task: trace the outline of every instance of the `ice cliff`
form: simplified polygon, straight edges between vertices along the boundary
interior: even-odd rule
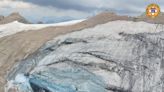
[[[13,67],[13,69],[9,73],[7,77],[8,79],[8,83],[6,86],[6,92],[164,92],[164,32],[163,25],[145,23],[145,22],[119,21],[107,22],[109,23],[99,25],[95,27],[82,30],[74,32],[64,35],[58,37],[48,42],[37,51],[27,58]]]

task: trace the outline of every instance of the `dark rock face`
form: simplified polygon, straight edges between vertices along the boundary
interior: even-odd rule
[[[0,21],[4,19],[4,16],[0,16]]]
[[[29,24],[31,22],[29,22],[23,17],[19,14],[19,13],[15,12],[9,15],[10,16],[4,17],[5,16],[0,17],[0,24],[4,24],[16,21],[23,23]]]
[[[163,82],[164,70],[164,34],[163,27],[157,29],[157,31],[150,33],[149,28],[153,26],[154,30],[156,28],[154,24],[128,22],[123,21],[123,24],[118,24],[120,21],[117,22],[112,22],[107,24],[96,26],[98,27],[83,30],[78,32],[74,32],[54,39],[46,44],[35,53],[24,60],[13,68],[10,72],[8,76],[8,80],[13,80],[8,83],[8,85],[18,85],[15,87],[22,90],[17,92],[20,92],[38,92],[39,89],[42,92],[163,92],[164,90]],[[14,87],[12,86],[8,86],[7,91]],[[29,76],[17,76],[20,74],[25,74]],[[145,32],[137,32],[145,28]],[[116,23],[117,27],[112,28]],[[132,27],[135,26],[135,28],[131,30],[130,27],[134,28]],[[132,31],[136,29],[138,31]],[[19,81],[21,79],[24,81]]]

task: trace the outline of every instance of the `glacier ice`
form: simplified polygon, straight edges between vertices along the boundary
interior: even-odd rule
[[[14,87],[16,84],[11,83],[10,81],[19,82],[26,81],[30,85],[26,85],[26,87],[21,87],[25,84],[19,84],[18,87],[25,92],[29,92],[30,89],[35,92],[39,90],[42,92],[164,92],[163,80],[164,72],[163,73],[164,65],[164,32],[162,26],[157,28],[155,24],[151,24],[143,22],[117,21],[114,21],[108,23],[97,26],[93,28],[90,28],[60,36],[48,42],[43,46],[35,53],[16,65],[10,72],[7,77],[9,81],[8,85],[14,85],[7,87],[7,91]],[[24,74],[26,77],[21,78],[21,81],[18,81],[17,78],[21,77],[20,74]]]

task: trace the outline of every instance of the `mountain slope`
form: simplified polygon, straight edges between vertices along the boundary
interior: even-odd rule
[[[30,31],[23,32],[8,36],[0,38],[0,71],[0,90],[1,92],[4,88],[4,85],[6,82],[7,81],[5,77],[6,77],[7,72],[11,69],[13,65],[20,62],[20,60],[24,59],[34,52],[44,44],[48,41],[59,35],[65,34],[70,32],[77,31],[87,28],[93,27],[97,25],[106,23],[110,21],[118,20],[122,20],[122,16],[123,18],[124,16],[113,15],[113,13],[107,13],[107,12],[98,15],[94,17],[79,23],[73,25],[65,26],[53,27],[49,27],[33,31],[34,30],[28,30]]]
[[[4,19],[4,16],[0,16],[0,21]]]
[[[99,50],[100,49],[111,44],[115,44],[115,46],[109,48],[114,49],[120,45],[117,52],[112,52],[121,57],[124,57],[117,53],[123,49],[121,45],[127,47],[123,44],[124,43],[119,42],[123,36],[129,35],[128,36],[133,38],[133,35],[137,39],[145,41],[142,37],[142,32],[146,32],[154,34],[159,34],[163,30],[162,26],[158,26],[156,25],[143,22],[133,22],[134,18],[125,16],[121,16],[111,13],[105,12],[89,19],[73,25],[63,26],[49,27],[33,31],[31,30],[0,38],[0,75],[0,89],[3,90],[6,83],[6,76],[8,71],[9,73],[8,80],[14,79],[15,76],[20,73],[19,68],[21,67],[13,68],[13,66],[17,64],[22,66],[20,67],[26,66],[27,61],[31,62],[31,61],[35,61],[40,64],[37,65],[39,66],[43,64],[39,61],[44,57],[49,57],[50,53],[54,51],[55,46],[59,47],[60,52],[60,48],[66,52],[66,58],[69,54],[71,55],[70,50],[75,51],[75,55],[79,54],[75,50],[80,51],[79,48],[83,49],[78,43],[83,45],[84,48],[86,48],[88,42],[89,43],[88,48],[94,50],[94,46],[98,46],[95,49]],[[119,78],[114,86],[109,86],[105,87],[107,83],[104,83],[102,80],[107,78],[99,78],[94,75],[96,74],[90,74],[90,72],[94,73],[93,71],[87,72],[82,69],[81,73],[85,72],[87,74],[84,78],[88,78],[87,76],[89,76],[88,80],[90,84],[83,79],[81,80],[90,87],[95,87],[100,88],[104,91],[113,92],[108,90],[113,90],[117,89],[117,91],[121,90],[117,84],[119,84],[121,79],[115,72],[114,74]],[[61,38],[59,36],[59,43],[55,40],[51,42],[46,44],[47,40],[48,41],[60,35],[71,33],[76,35],[74,36],[67,36],[71,39],[65,39],[65,37]],[[29,72],[29,69],[34,71],[34,73],[30,72],[32,74],[36,75],[35,70],[37,67],[32,63],[32,67],[30,63],[28,68],[24,67],[24,72]],[[106,54],[102,55],[104,53],[97,53],[92,53],[96,56],[101,56],[105,59],[107,59]],[[104,61],[98,58],[93,58],[95,65],[100,61]],[[84,57],[84,62],[91,62],[92,67],[92,59],[91,61],[86,57]],[[69,44],[75,45],[75,49],[73,50]],[[123,37],[123,42],[130,39],[125,37]],[[106,69],[106,66],[104,62],[101,67]],[[127,44],[134,44],[133,41],[129,41]],[[17,80],[20,76],[26,79],[22,74],[15,79]],[[78,60],[75,58],[75,66],[76,66]],[[102,38],[102,43],[95,43],[100,40],[101,40]],[[79,66],[85,65],[81,61]],[[89,79],[96,79],[99,81],[93,81]],[[63,49],[62,46],[67,48],[67,50]],[[77,75],[75,75],[76,78],[81,78]],[[73,70],[75,67],[69,66]],[[48,65],[48,69],[45,73],[50,70]],[[100,71],[102,74],[107,72]],[[61,88],[62,92],[66,89]],[[50,61],[46,63],[53,61],[50,57]],[[90,67],[90,63],[86,65],[88,65],[86,66]],[[79,83],[77,80],[73,83]],[[10,85],[9,86],[9,90],[12,89]],[[137,48],[139,43],[136,42]],[[63,67],[55,67],[59,69]],[[81,33],[76,33],[77,30]],[[108,54],[116,56],[111,53]],[[47,61],[49,60],[46,58],[44,59]],[[113,79],[112,75],[110,81]],[[123,20],[121,21],[115,21],[117,20]],[[163,38],[157,38],[157,40]],[[60,56],[59,59],[63,59]],[[63,65],[67,67],[69,65]],[[117,70],[119,68],[113,68]],[[28,75],[30,73],[24,73]],[[91,88],[90,91],[94,91]],[[47,69],[46,67],[42,70]],[[63,75],[63,77],[66,76],[68,75]],[[87,54],[92,54],[91,52]],[[103,77],[105,75],[100,75]],[[29,78],[27,76],[27,81]],[[129,45],[127,46],[130,49]],[[134,45],[131,48],[135,47]],[[42,65],[47,67],[44,64]],[[72,85],[72,82],[69,83]],[[114,41],[110,41],[113,39]],[[53,60],[57,60],[56,58]],[[59,64],[61,63],[59,60]],[[94,70],[97,72],[100,72],[98,71]],[[101,85],[97,85],[97,83]],[[127,86],[127,90],[129,86]],[[80,90],[84,90],[83,88]],[[83,30],[86,29],[87,31]],[[44,46],[42,45],[47,44]],[[40,49],[38,48],[43,47]],[[54,56],[54,54],[51,55]],[[72,62],[69,63],[72,64]],[[128,83],[125,84],[128,85]],[[88,88],[85,89],[88,90]],[[56,86],[59,87],[61,86]],[[125,87],[120,87],[123,88]]]
[[[152,19],[152,18],[147,17],[145,13],[144,13],[140,16],[137,17],[135,21],[144,21],[150,23],[160,24],[164,24],[164,13],[163,12],[157,17]]]
[[[10,23],[16,21],[23,23],[29,24],[31,22],[29,22],[23,17],[19,14],[19,13],[15,12],[6,17],[1,17],[0,20],[0,24],[5,24]]]
[[[163,38],[164,34],[164,30],[162,26],[156,29],[157,24],[151,24],[143,22],[121,21],[113,21],[103,24],[99,25],[95,27],[85,29],[77,32],[69,33],[65,35],[55,38],[44,45],[37,51],[17,65],[10,72],[8,78],[10,80],[15,80],[9,82],[7,90],[19,89],[18,92],[25,91],[23,92],[36,91],[40,90],[45,91],[56,92],[54,91],[63,92],[117,92],[145,92],[143,91],[152,92],[162,92],[163,63],[162,58],[163,60],[163,45],[164,43]],[[23,78],[22,82],[19,80]],[[17,87],[14,86],[17,85]]]

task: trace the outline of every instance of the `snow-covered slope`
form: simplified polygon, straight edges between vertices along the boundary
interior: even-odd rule
[[[61,26],[72,25],[76,23],[84,21],[84,19],[82,20],[76,20],[65,22],[60,23],[48,24],[24,24],[17,21],[10,23],[2,25],[0,25],[0,38],[5,36],[14,34],[22,31],[33,30],[37,30],[45,27],[56,26]]]
[[[163,92],[164,82],[163,83],[164,69],[163,71],[164,65],[163,61],[164,59],[164,34],[163,25],[150,24],[143,22],[121,21],[114,21],[99,25],[98,26],[71,33],[55,38],[40,48],[36,53],[24,60],[13,68],[10,72],[8,78],[9,82],[7,86],[7,92],[14,90],[17,90],[17,92],[36,92],[40,91],[47,92]]]
[[[81,38],[81,37],[85,38],[89,36],[99,37],[100,36],[106,35],[106,36],[108,35],[115,38],[120,37],[119,33],[123,32],[126,33],[130,34],[145,33],[157,33],[163,31],[164,31],[164,26],[160,24],[152,24],[144,22],[140,22],[126,21],[121,21],[120,20],[116,21],[108,22],[109,23],[99,25],[93,28],[86,29],[82,30],[83,31],[79,34],[77,34],[78,32],[71,33],[73,34],[71,35],[76,34],[73,36],[77,37]]]

